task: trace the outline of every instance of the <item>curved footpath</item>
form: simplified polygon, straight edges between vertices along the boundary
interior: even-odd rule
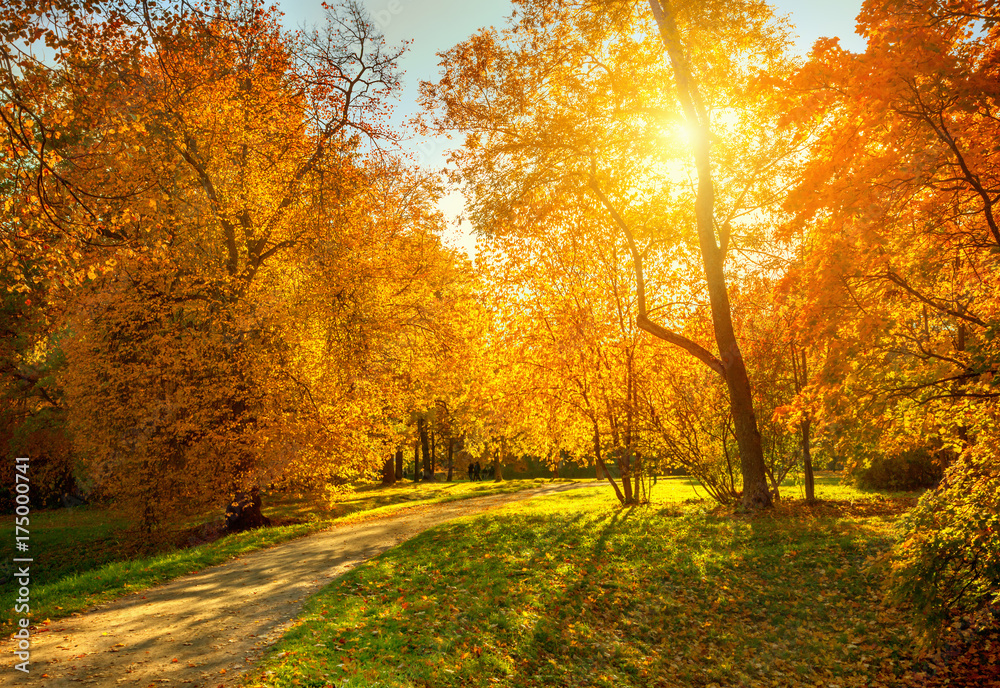
[[[461,516],[483,512],[522,499],[588,485],[564,483],[524,491],[412,508],[386,518],[336,527],[252,553],[98,607],[85,614],[55,621],[32,632],[30,675],[14,670],[13,644],[9,638],[3,642],[0,685],[58,688],[83,685],[106,686],[231,686],[288,629],[301,610],[304,599],[346,571],[429,528]]]

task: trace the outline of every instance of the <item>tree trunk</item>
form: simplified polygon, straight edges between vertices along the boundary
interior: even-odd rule
[[[427,429],[425,420],[421,417],[418,421],[418,426],[420,445],[422,452],[424,474],[428,474],[431,468],[430,461],[430,454]]]
[[[815,495],[813,467],[811,459],[810,438],[810,421],[808,417],[801,422],[801,441],[804,469],[806,501],[811,503],[816,501]]]
[[[807,411],[801,423],[801,444],[805,484],[806,500],[810,503],[815,502],[814,477],[811,456],[810,440],[811,420]],[[803,347],[801,353],[801,360],[797,371],[795,370],[796,354],[793,346],[792,351],[793,371],[796,375],[796,392],[801,392],[808,382],[808,367],[807,348]]]
[[[633,409],[634,405],[634,359],[633,352],[629,350],[627,359],[626,410],[624,446],[622,447],[623,463],[624,469],[621,473],[623,488],[627,504],[639,504],[639,488],[638,473],[636,469],[636,460],[633,449],[634,445],[633,425],[634,421]],[[633,487],[633,478],[635,482]]]
[[[618,463],[619,465],[624,495],[624,504],[631,504],[635,503],[632,487],[631,478],[631,473],[630,456],[627,448],[618,447],[622,459]]]
[[[436,444],[437,434],[433,432],[430,432],[430,474],[432,478],[436,473]]]
[[[402,480],[404,471],[404,459],[402,447],[397,447],[395,458],[395,475],[397,481]]]
[[[625,505],[625,498],[620,489],[608,470],[606,465],[603,460],[601,452],[600,432],[595,422],[594,427],[595,464],[597,471],[597,479],[606,478],[613,488],[621,504]]]
[[[232,484],[231,489],[231,497],[226,509],[226,528],[231,532],[238,532],[271,525],[271,521],[262,513],[262,500],[259,487],[255,486],[246,492],[237,484]],[[256,421],[254,417],[247,415],[247,407],[248,387],[241,373],[237,378],[236,389],[228,401],[228,405],[233,419],[241,430],[241,434],[254,426]],[[253,455],[248,452],[242,452],[234,468],[234,475],[253,475],[257,466]],[[235,344],[236,351],[230,349],[230,354],[235,357],[238,351],[242,351],[242,346]],[[228,327],[224,322],[223,327]]]
[[[723,355],[723,362],[727,369],[727,383],[730,393],[730,403],[740,455],[740,463],[743,482],[742,506],[749,510],[768,508],[773,505],[768,487],[761,437],[758,428],[752,401],[752,393],[744,362],[736,344],[735,336],[731,336],[730,356]],[[731,320],[727,318],[729,335],[733,334]],[[728,297],[725,303],[728,309]]]
[[[420,479],[420,444],[419,440],[415,442],[414,449],[414,483]]]
[[[231,532],[238,532],[260,527],[271,526],[271,520],[262,514],[262,502],[259,489],[254,487],[249,493],[243,492],[238,492],[234,495],[226,509],[226,528]]]
[[[627,466],[622,470],[620,469],[622,485],[622,489],[624,494],[624,504],[634,504],[635,502],[632,487],[631,476]]]
[[[382,474],[382,485],[392,485],[395,481],[395,455],[391,454],[384,464]]]
[[[641,459],[634,457],[634,461],[632,468],[634,483],[633,494],[637,504],[646,496],[642,494],[642,482]]]
[[[721,245],[717,242],[714,213],[714,185],[711,172],[710,151],[711,135],[709,118],[686,59],[672,8],[668,0],[650,0],[650,4],[673,68],[679,97],[693,140],[693,150],[698,176],[698,188],[695,202],[696,224],[710,300],[714,330],[724,377],[729,390],[731,408],[739,450],[743,486],[742,505],[747,509],[754,510],[772,506],[767,480],[761,439],[753,406],[752,392],[744,360],[735,335],[724,270],[725,253],[728,247],[728,232],[723,228],[720,232]]]
[[[501,456],[503,452],[502,449],[498,449],[494,456],[494,482],[502,482],[504,479],[502,475],[502,471]]]
[[[453,479],[454,457],[454,438],[449,435],[447,453],[447,482],[451,483]]]

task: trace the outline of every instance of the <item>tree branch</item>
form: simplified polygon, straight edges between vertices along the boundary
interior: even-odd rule
[[[681,348],[705,364],[725,379],[725,368],[720,360],[699,344],[667,329],[649,319],[646,304],[645,283],[642,265],[642,257],[638,250],[632,231],[602,190],[595,176],[592,173],[589,177],[589,186],[612,217],[625,236],[632,256],[637,288],[638,313],[636,321],[638,327],[658,338]]]
[[[948,307],[922,294],[908,284],[900,275],[890,269],[886,271],[886,278],[922,302],[942,312],[972,323],[982,327],[986,327],[986,323],[977,317]]]

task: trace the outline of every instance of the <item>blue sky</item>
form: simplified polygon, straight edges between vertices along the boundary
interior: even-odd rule
[[[509,0],[363,0],[377,26],[381,29],[390,45],[406,40],[413,40],[401,64],[405,72],[403,93],[395,109],[394,119],[401,121],[417,110],[416,99],[420,80],[434,80],[438,74],[438,60],[436,53],[450,48],[468,37],[480,27],[503,25],[512,8]],[[862,50],[865,42],[855,34],[855,18],[860,9],[861,0],[782,0],[772,3],[780,14],[789,14],[798,35],[797,45],[799,52],[807,53],[815,40],[820,37],[839,36],[844,47],[854,50]],[[321,0],[278,0],[288,28],[321,22],[323,15]],[[449,141],[433,139],[413,139],[405,145],[416,152],[420,162],[436,168],[444,164],[444,152],[448,147]],[[466,228],[454,221],[452,234],[453,240],[471,254],[473,245]],[[453,219],[463,211],[462,197],[455,192],[442,203],[442,209]]]

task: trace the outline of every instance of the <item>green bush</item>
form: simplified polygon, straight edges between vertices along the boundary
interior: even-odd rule
[[[942,463],[933,451],[925,448],[907,450],[891,455],[881,455],[852,476],[858,487],[876,490],[914,490],[933,487],[939,483],[943,474]]]
[[[926,493],[901,523],[901,537],[890,553],[891,567],[888,579],[890,600],[912,606],[923,615],[930,637],[958,615],[968,617],[978,626],[995,624],[1000,610],[1000,472],[995,455],[988,451],[968,452],[947,469],[938,487]]]

